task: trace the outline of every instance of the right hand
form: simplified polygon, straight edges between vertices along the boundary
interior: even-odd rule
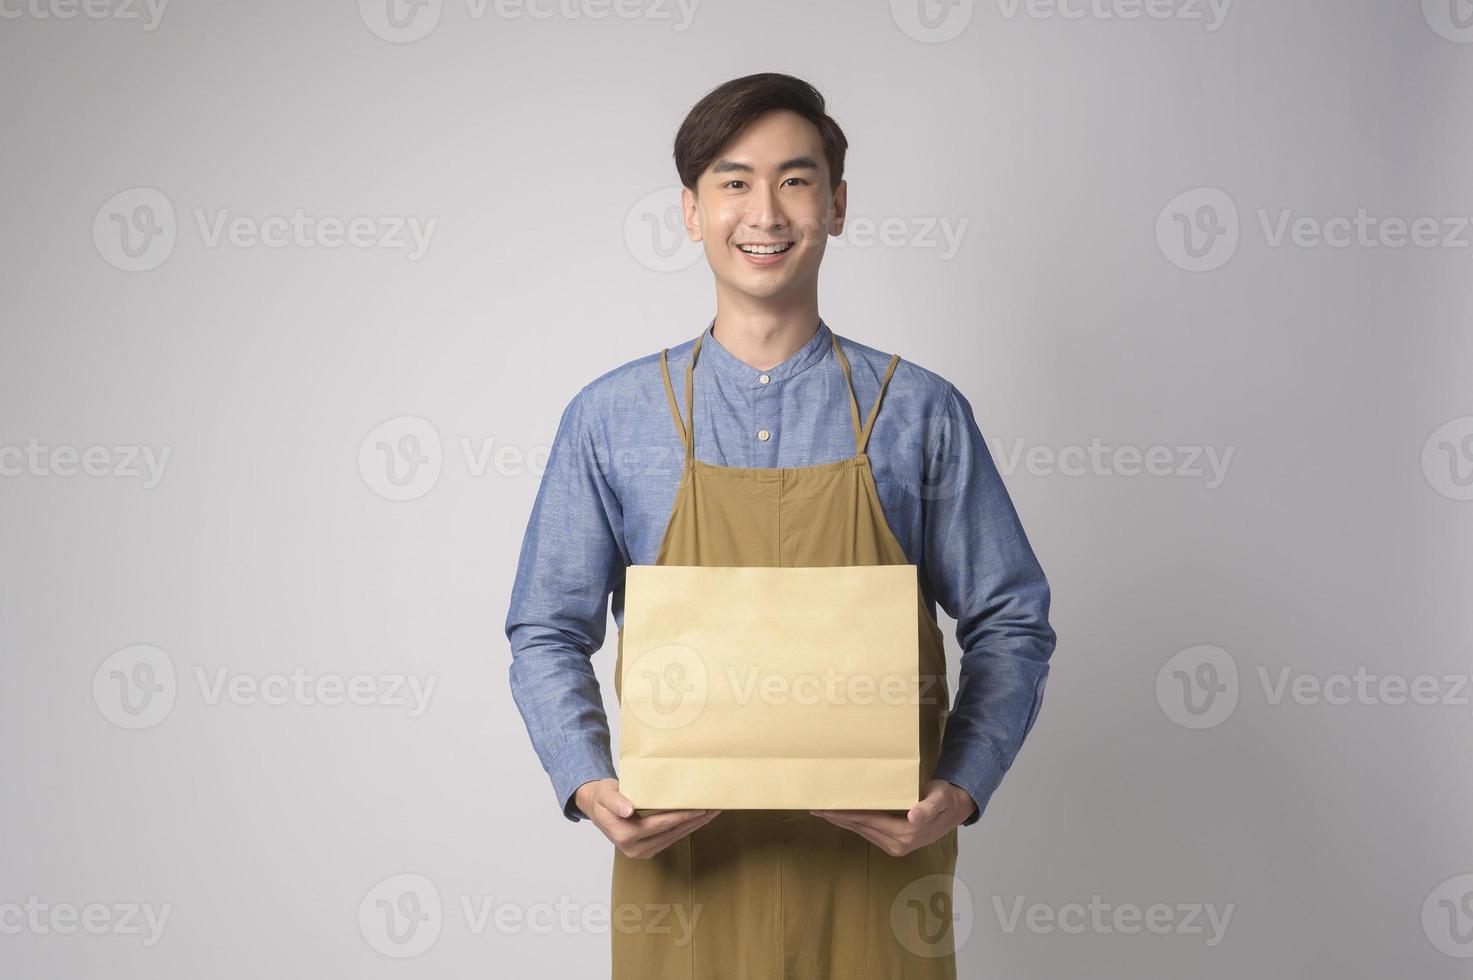
[[[575,802],[580,811],[597,826],[622,854],[632,859],[648,859],[708,823],[720,814],[721,810],[679,810],[659,811],[643,816],[637,815],[632,802],[619,793],[618,779],[599,779],[584,783],[575,791]]]

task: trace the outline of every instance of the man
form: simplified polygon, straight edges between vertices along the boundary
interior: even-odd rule
[[[1036,719],[1056,638],[1048,620],[1050,592],[963,394],[934,372],[834,334],[818,313],[818,273],[828,235],[841,234],[846,210],[845,138],[812,85],[787,75],[765,73],[732,80],[709,93],[688,114],[674,143],[687,233],[702,245],[716,282],[716,315],[699,338],[625,364],[584,385],[564,411],[524,540],[507,618],[513,694],[566,817],[591,820],[616,846],[614,904],[689,903],[702,918],[694,936],[613,933],[615,977],[765,977],[955,976],[949,928],[921,944],[890,916],[904,889],[935,877],[948,901],[957,827],[977,822]],[[888,564],[915,563],[938,658],[943,657],[933,604],[957,619],[961,682],[948,718],[938,714],[934,752],[922,756],[924,791],[908,814],[865,812],[668,811],[643,814],[619,790],[601,695],[589,660],[605,639],[607,597],[622,633],[624,569],[631,564]],[[759,472],[773,479],[823,477],[824,512],[850,506],[843,533],[810,543],[779,507],[743,494],[741,478]],[[725,553],[698,539],[695,509],[729,538]],[[685,374],[688,396],[682,404],[671,369]],[[841,550],[866,536],[867,558]],[[767,535],[784,535],[767,554]]]

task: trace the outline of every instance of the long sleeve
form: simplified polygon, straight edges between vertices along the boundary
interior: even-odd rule
[[[540,762],[549,775],[564,815],[573,822],[584,818],[572,798],[577,787],[588,780],[615,777],[606,713],[590,659],[605,639],[608,595],[623,579],[625,564],[621,547],[622,509],[604,476],[588,417],[587,388],[576,394],[562,415],[522,544],[505,627],[512,654],[509,676],[512,693]]]
[[[1056,636],[1049,622],[1050,587],[1032,550],[966,398],[948,382],[949,405],[931,441],[922,496],[925,570],[939,605],[957,621],[957,638],[961,647],[960,680],[946,728],[935,776],[966,789],[978,806],[965,825],[977,822],[1033,725],[1041,703]]]

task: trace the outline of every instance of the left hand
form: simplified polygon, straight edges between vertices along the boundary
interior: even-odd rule
[[[821,817],[836,825],[853,831],[871,842],[893,857],[900,857],[931,843],[963,823],[976,809],[975,802],[966,791],[948,781],[936,779],[929,782],[921,799],[902,817],[883,811],[857,811],[811,810],[811,814]]]

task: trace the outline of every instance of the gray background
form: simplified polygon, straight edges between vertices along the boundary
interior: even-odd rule
[[[509,695],[503,621],[520,541],[560,410],[580,386],[613,366],[694,337],[714,310],[709,270],[662,224],[677,197],[670,142],[685,110],[713,85],[756,70],[789,70],[819,84],[849,136],[851,230],[824,262],[821,311],[838,332],[943,373],[969,396],[1054,590],[1059,647],[1038,725],[981,823],[963,831],[959,875],[972,899],[961,974],[1001,978],[1473,977],[1473,806],[1468,595],[1473,455],[1469,316],[1473,133],[1464,120],[1473,59],[1467,0],[1237,0],[1222,19],[1184,0],[1131,20],[1128,0],[1068,9],[995,2],[928,8],[941,22],[927,29],[913,3],[705,3],[694,9],[568,3],[552,18],[446,0],[394,27],[374,3],[170,3],[151,30],[146,7],[66,8],[64,0],[29,0],[0,19],[3,231],[0,235],[0,505],[0,972],[9,977],[605,976],[610,847],[592,826],[562,820]],[[297,669],[393,697],[391,675],[434,679],[426,709],[213,695],[216,677],[262,679]],[[1420,247],[1273,238],[1281,214],[1322,223],[1363,210],[1380,220],[1431,217],[1453,242]],[[209,238],[220,212],[255,223],[298,210],[315,220],[367,217],[375,239],[362,247]],[[1275,696],[1280,673],[1317,685],[1357,671],[1432,688],[1428,703]],[[1174,475],[1135,473],[1127,456],[1074,476],[1047,464],[1092,443],[1168,453]],[[409,944],[384,943],[371,911],[408,891],[442,903]],[[1194,268],[1177,220],[1202,208],[1220,234],[1206,269]],[[130,716],[119,692],[139,661],[155,669],[154,717]],[[436,225],[422,256],[378,242],[396,216]],[[1170,905],[1168,934],[1124,930],[1110,914]],[[166,929],[151,944],[119,906],[169,907]],[[1206,449],[1233,452],[1224,479],[1174,470]],[[423,457],[406,489],[389,480],[382,444]],[[1094,899],[1111,912],[1069,932],[1049,922]],[[1221,937],[1178,904],[1233,909]],[[157,481],[127,460],[142,450],[170,454]],[[118,219],[159,234],[126,256]],[[99,934],[54,928],[95,903]],[[608,692],[611,648],[594,657]],[[93,446],[91,471],[64,475]],[[965,229],[949,249],[934,228]],[[1008,927],[1017,902],[1037,916]]]

